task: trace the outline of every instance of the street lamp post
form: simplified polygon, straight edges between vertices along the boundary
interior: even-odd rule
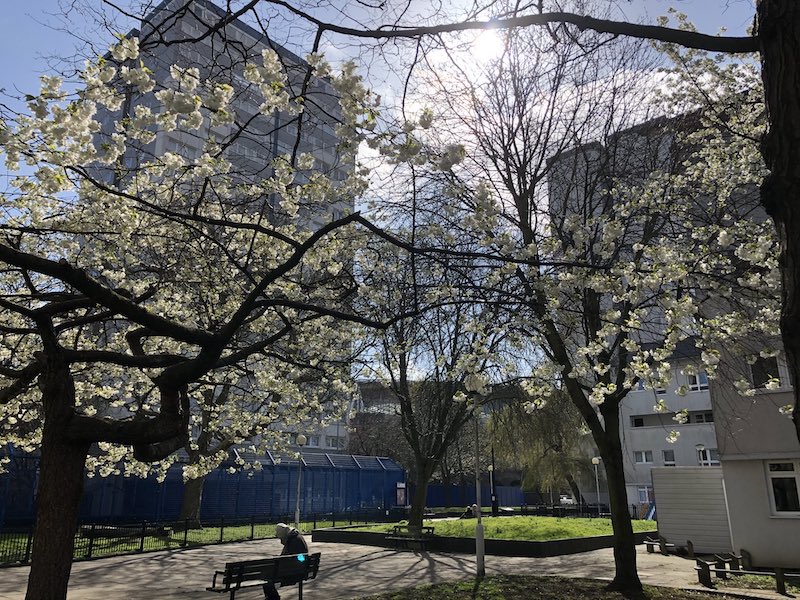
[[[303,463],[302,450],[307,441],[306,435],[300,434],[296,438],[296,443],[299,447],[298,474],[296,499],[295,516],[294,522],[295,528],[299,529],[300,517],[300,501],[301,495],[302,467]]]
[[[476,573],[477,577],[485,577],[485,562],[484,533],[481,514],[481,492],[480,471],[479,448],[479,435],[480,415],[478,399],[477,393],[475,396],[475,468],[477,519],[476,528]]]
[[[494,449],[492,444],[491,449],[491,463],[488,468],[490,477],[491,508],[493,518],[499,516],[499,506],[496,491],[495,482],[493,474],[495,467]]]
[[[698,456],[699,464],[701,467],[706,465],[704,460],[705,456],[705,447],[703,443],[699,443],[695,445]]]
[[[488,468],[490,480],[491,507],[491,513],[493,517],[498,516],[498,508],[493,475],[494,467],[490,464]]]
[[[599,483],[598,466],[600,462],[601,458],[599,457],[592,457],[591,461],[594,467],[596,484],[596,496],[597,508],[598,518],[600,515],[600,506]]]

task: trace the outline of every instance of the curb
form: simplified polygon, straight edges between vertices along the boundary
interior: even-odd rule
[[[526,541],[491,539],[485,539],[485,551],[486,555],[528,557],[537,558],[573,554],[613,547],[614,537],[609,535],[546,541]],[[386,540],[386,534],[373,532],[358,531],[348,527],[347,529],[316,529],[312,531],[312,542],[323,542],[346,543],[391,548],[395,546]],[[475,538],[470,538],[434,536],[427,544],[428,551],[471,554],[475,553]],[[634,533],[636,544],[642,543],[652,532]]]

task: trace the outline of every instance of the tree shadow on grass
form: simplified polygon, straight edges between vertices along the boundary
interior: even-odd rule
[[[473,585],[472,592],[470,596],[471,599],[476,599],[481,585],[483,581],[484,577],[476,577]]]

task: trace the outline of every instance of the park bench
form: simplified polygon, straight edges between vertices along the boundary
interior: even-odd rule
[[[656,539],[647,537],[644,542],[648,553],[653,553],[656,548],[664,555],[668,554],[670,550],[676,550],[676,545],[668,542],[661,535]]]
[[[644,543],[648,553],[653,553],[656,547],[662,555],[668,555],[670,551],[683,555],[691,557],[694,557],[694,552],[693,543],[688,539],[685,546],[681,546],[667,542],[665,538],[660,536],[656,539],[654,539],[649,537],[645,538]]]
[[[244,588],[271,583],[277,586],[299,585],[299,600],[303,598],[303,582],[315,578],[319,569],[320,553],[308,554],[285,555],[262,559],[226,563],[224,570],[216,571],[213,578],[211,587],[206,587],[208,591],[220,593],[230,593],[230,600],[234,600],[236,592]]]
[[[418,547],[421,550],[425,550],[429,541],[433,540],[434,534],[434,526],[423,526],[419,528],[411,528],[407,525],[394,525],[392,533],[386,535],[386,540],[392,542],[394,547],[398,549],[413,549]]]
[[[743,575],[767,576],[775,578],[776,590],[779,594],[786,595],[786,578],[800,578],[800,573],[786,573],[782,568],[776,568],[772,571],[760,571],[744,569],[742,565],[743,557],[731,554],[714,555],[714,560],[705,560],[697,558],[695,569],[698,575],[699,583],[706,587],[713,588],[712,574],[721,579]]]

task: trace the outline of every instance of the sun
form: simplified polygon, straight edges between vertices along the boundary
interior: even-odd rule
[[[501,32],[492,29],[488,29],[480,32],[473,42],[471,50],[472,55],[475,60],[480,63],[484,63],[489,62],[501,56],[505,48],[505,39]]]

